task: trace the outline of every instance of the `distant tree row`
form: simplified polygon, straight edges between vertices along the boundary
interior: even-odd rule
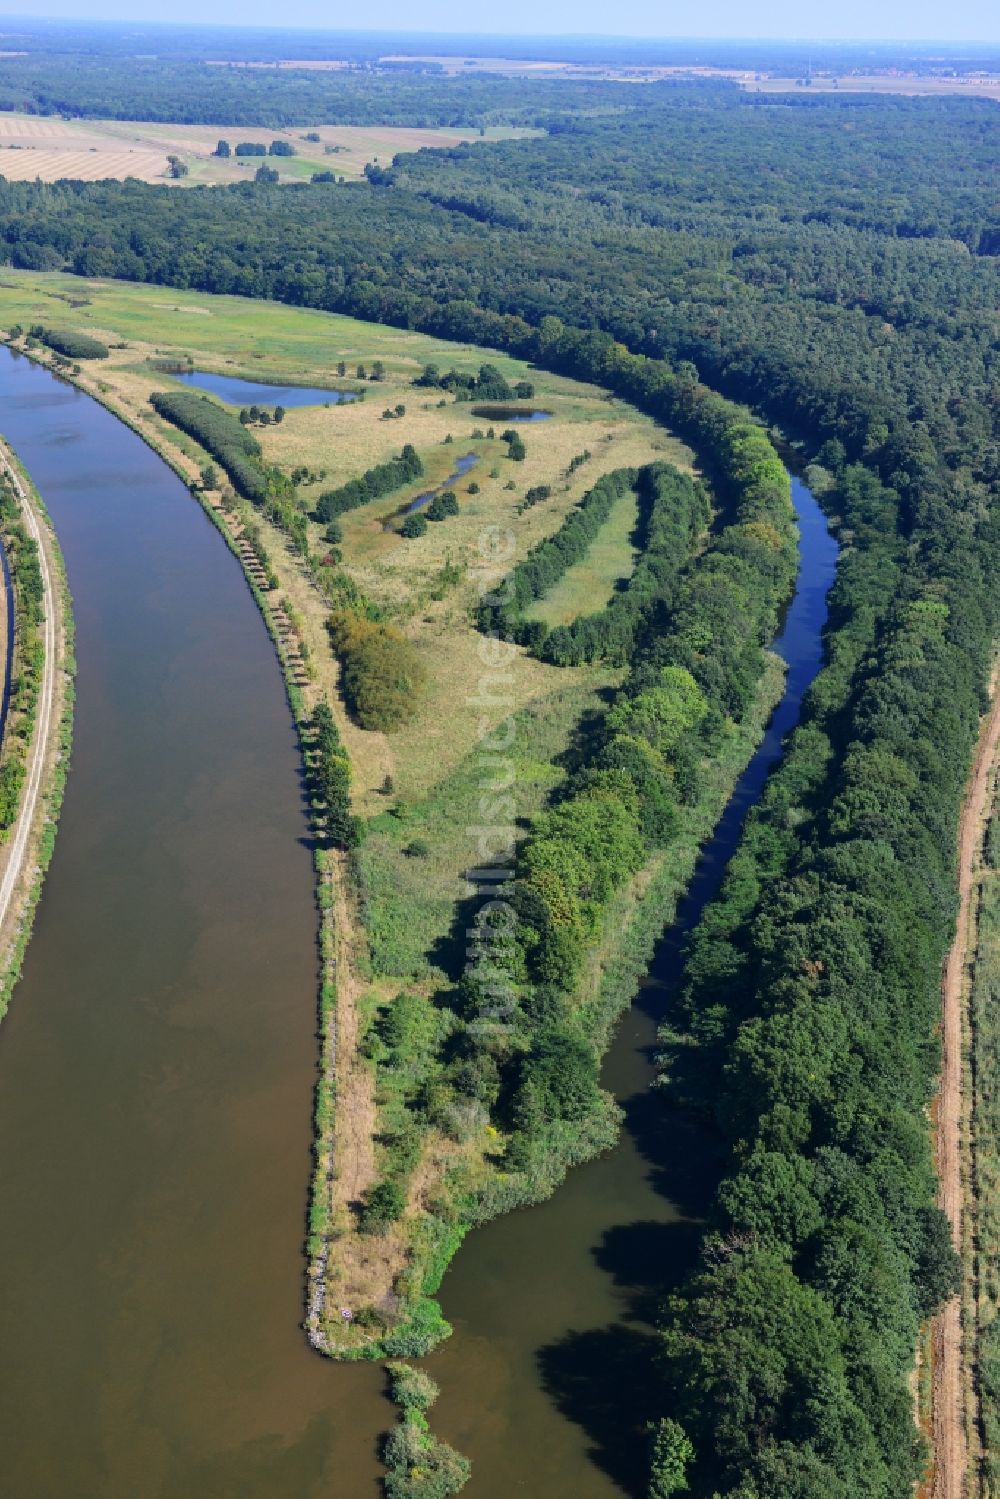
[[[297,155],[296,148],[290,143],[280,139],[272,140],[268,146],[258,142],[239,142],[233,149],[227,140],[219,139],[213,155],[219,158],[226,159],[234,155],[238,157],[261,157],[266,156],[289,157]]]

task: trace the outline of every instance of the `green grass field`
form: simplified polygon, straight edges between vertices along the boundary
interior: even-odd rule
[[[466,887],[461,872],[478,864],[474,830],[481,821],[480,801],[487,769],[483,753],[472,752],[424,799],[413,804],[395,795],[384,797],[385,811],[373,819],[358,858],[374,977],[426,980],[446,966],[456,968],[455,951],[464,943],[464,933],[453,929]],[[604,693],[620,679],[620,673],[596,667],[553,674],[552,690],[516,714],[512,745],[506,762],[511,776],[510,798],[519,825],[536,815],[564,775],[560,762],[584,713],[599,711]]]
[[[547,595],[530,606],[525,612],[526,619],[541,620],[551,628],[569,624],[581,615],[598,612],[606,605],[619,584],[631,576],[637,556],[634,537],[638,516],[637,498],[634,492],[627,491],[617,499],[607,520],[598,532],[585,557],[571,567]]]
[[[355,510],[343,519],[343,565],[358,585],[406,630],[426,660],[429,683],[416,720],[391,735],[360,730],[338,706],[341,729],[351,754],[357,810],[371,816],[382,810],[378,789],[389,773],[408,802],[416,804],[446,781],[475,745],[479,714],[466,706],[481,673],[477,635],[470,622],[480,541],[490,526],[509,529],[520,557],[557,529],[566,514],[603,473],[664,458],[690,468],[691,452],[650,419],[595,387],[559,377],[483,348],[456,344],[345,317],[278,304],[52,274],[7,271],[0,274],[0,326],[46,324],[95,334],[112,346],[110,358],[84,366],[81,381],[118,404],[129,418],[199,466],[205,459],[196,444],[152,415],[148,395],[173,383],[152,365],[157,356],[190,356],[196,367],[266,381],[365,389],[363,403],[289,408],[282,424],[258,431],[266,459],[289,473],[303,465],[321,477],[300,486],[301,501],[310,508],[322,492],[397,454],[404,443],[414,443],[424,463],[425,475],[410,488]],[[484,361],[497,366],[509,381],[530,380],[551,420],[524,428],[527,457],[517,464],[471,405],[411,383],[426,363],[475,372]],[[283,596],[299,618],[318,685],[334,695],[338,674],[325,627],[326,608],[309,575],[288,552],[284,537],[262,522],[265,541],[278,569]],[[603,602],[632,565],[628,533],[635,514],[623,506],[589,559],[564,582],[560,607],[571,612]],[[385,525],[412,495],[444,482],[459,457],[473,451],[480,461],[457,485],[460,513],[412,542]],[[518,711],[565,688],[569,679],[557,669],[519,653],[512,667],[514,705]],[[525,492],[537,484],[551,487],[550,499],[519,514]],[[384,381],[358,383],[356,366],[378,360],[384,365]],[[442,596],[437,583],[447,562],[458,575]],[[319,526],[310,525],[310,549],[326,550]],[[403,419],[383,420],[383,410],[405,405]],[[570,474],[571,461],[586,450],[593,456]]]

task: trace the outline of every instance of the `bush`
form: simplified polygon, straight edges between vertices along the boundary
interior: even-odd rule
[[[330,628],[334,646],[343,662],[343,685],[349,708],[361,727],[388,732],[411,720],[426,679],[426,671],[415,647],[401,632],[380,622],[373,621],[348,609],[331,616]]]
[[[401,1217],[406,1205],[405,1193],[400,1185],[394,1181],[386,1181],[377,1184],[365,1193],[359,1223],[360,1232],[382,1236]]]
[[[414,1409],[425,1413],[438,1397],[439,1388],[434,1380],[424,1371],[401,1361],[392,1361],[385,1366],[390,1377],[391,1397],[395,1404],[404,1409]]]
[[[431,1434],[423,1417],[417,1412],[406,1412],[403,1422],[389,1433],[383,1451],[383,1459],[388,1470],[384,1482],[387,1499],[446,1499],[459,1492],[467,1483],[471,1470],[469,1460]]]
[[[104,359],[108,357],[109,351],[106,345],[87,335],[74,331],[50,329],[37,326],[32,329],[32,334],[51,349],[69,359]]]
[[[422,511],[416,511],[406,516],[401,527],[400,534],[407,539],[417,539],[426,533],[428,526],[428,517]]]
[[[438,522],[459,514],[459,504],[456,494],[452,491],[444,491],[433,499],[426,511],[426,519],[433,522]]]
[[[206,396],[185,391],[175,392],[152,392],[149,401],[158,414],[198,441],[225,470],[237,491],[252,501],[260,504],[267,496],[267,480],[259,461],[261,450],[258,442],[232,414]]]
[[[423,474],[423,466],[418,454],[411,444],[406,444],[398,459],[376,466],[337,489],[320,494],[314,517],[321,523],[326,523],[338,516],[412,483]],[[364,378],[363,367],[359,366],[359,378]]]

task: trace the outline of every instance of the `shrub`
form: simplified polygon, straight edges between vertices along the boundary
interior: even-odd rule
[[[402,1187],[395,1181],[385,1181],[377,1184],[365,1193],[359,1223],[360,1232],[382,1236],[401,1217],[406,1205],[405,1194]]]
[[[52,329],[37,326],[31,330],[33,335],[56,352],[70,359],[103,359],[108,357],[109,351],[106,345],[88,335],[73,331]]]
[[[428,517],[422,511],[415,511],[406,516],[401,527],[400,534],[407,539],[417,539],[426,533],[428,526]]]
[[[259,461],[261,446],[239,420],[217,403],[202,395],[187,391],[175,392],[152,392],[150,402],[157,413],[200,443],[224,468],[235,488],[245,497],[260,504],[265,498],[267,493],[267,480]]]
[[[418,454],[410,443],[403,448],[399,458],[374,467],[339,488],[320,494],[314,517],[321,523],[326,523],[338,516],[402,487],[409,485],[423,474],[423,466]]]
[[[401,1361],[392,1361],[385,1366],[390,1377],[391,1395],[394,1402],[403,1409],[414,1409],[425,1413],[438,1397],[439,1388],[434,1380],[425,1372]]]
[[[425,512],[427,520],[434,522],[438,522],[459,514],[459,504],[456,494],[452,491],[444,491],[433,499]]]
[[[330,628],[334,646],[343,663],[343,685],[349,708],[362,728],[389,731],[411,720],[426,679],[426,671],[415,647],[401,632],[383,623],[373,621],[354,611],[346,610],[331,616]]]

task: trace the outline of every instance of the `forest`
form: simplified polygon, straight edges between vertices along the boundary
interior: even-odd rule
[[[685,985],[662,1041],[665,1098],[710,1115],[726,1157],[700,1259],[665,1311],[652,1492],[748,1499],[899,1499],[924,1462],[908,1389],[919,1322],[954,1288],[957,1266],[936,1195],[926,1117],[936,1082],[940,967],[955,924],[955,826],[997,634],[1000,450],[996,308],[1000,299],[1000,233],[994,177],[1000,118],[986,101],[744,97],[722,86],[655,87],[607,117],[550,118],[546,138],[407,156],[358,185],[198,189],[182,194],[136,184],[0,184],[0,235],[12,265],[268,297],[479,343],[605,386],[713,452],[738,512],[670,597],[669,627],[645,642],[574,783],[534,829],[519,863],[527,943],[506,956],[531,1039],[510,1058],[471,1052],[452,1059],[462,1086],[496,1104],[529,1171],[558,1134],[563,1149],[595,1102],[595,1069],[567,998],[601,903],[636,869],[645,836],[666,836],[691,749],[745,710],[769,630],[790,584],[789,528],[767,439],[711,388],[754,406],[809,446],[843,550],[826,634],[827,664],[723,886],[692,939]],[[712,652],[704,651],[704,577],[753,580],[718,609]]]

